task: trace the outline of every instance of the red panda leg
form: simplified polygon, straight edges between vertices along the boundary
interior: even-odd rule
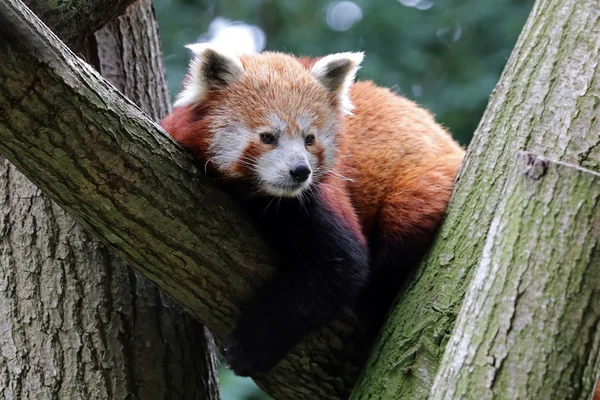
[[[341,311],[342,307],[352,304],[367,282],[369,271],[367,246],[347,195],[336,192],[334,197],[329,194],[331,186],[316,188],[314,196],[300,207],[298,203],[282,204],[279,210],[271,215],[264,215],[257,221],[269,224],[263,228],[275,238],[275,249],[280,250],[282,261],[273,279],[243,311],[226,343],[226,355],[229,367],[238,375],[245,376],[270,370],[306,334],[324,324]]]
[[[365,313],[370,320],[377,320],[371,325],[379,326],[383,320],[401,287],[425,253],[443,218],[449,195],[450,194],[439,190],[439,186],[432,186],[431,190],[404,190],[387,197],[380,210],[376,223],[376,227],[369,238],[369,243],[371,259],[370,264],[371,273],[369,286],[361,297],[362,304],[358,305],[358,310],[361,314]]]

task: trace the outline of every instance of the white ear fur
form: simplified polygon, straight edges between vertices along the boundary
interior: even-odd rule
[[[190,62],[188,73],[189,77],[182,90],[178,95],[174,104],[175,107],[184,106],[195,104],[205,100],[209,90],[218,87],[223,87],[240,78],[244,72],[243,66],[238,56],[218,48],[209,43],[196,43],[185,46],[192,51],[194,56]]]
[[[337,96],[339,100],[342,113],[351,114],[352,108],[354,108],[349,97],[349,89],[354,81],[357,72],[364,57],[363,52],[346,52],[333,54],[324,57],[317,61],[311,69],[312,75],[331,93]]]

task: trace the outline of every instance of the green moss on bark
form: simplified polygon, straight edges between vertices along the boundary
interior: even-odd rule
[[[493,218],[480,262],[476,270],[430,395],[429,399],[582,399],[589,398],[594,390],[600,364],[600,305],[597,301],[600,291],[600,175],[568,164],[555,163],[529,153],[521,153],[503,191],[501,201]]]
[[[479,262],[490,225],[517,151],[525,149],[557,160],[576,164],[596,171],[600,170],[600,141],[598,122],[598,107],[600,95],[600,39],[599,8],[596,0],[539,0],[534,7],[502,76],[492,95],[486,111],[476,132],[458,176],[446,219],[436,239],[413,279],[398,300],[382,332],[352,396],[353,399],[423,399],[427,397],[474,269]]]

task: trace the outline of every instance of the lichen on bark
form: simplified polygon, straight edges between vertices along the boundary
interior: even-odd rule
[[[446,218],[429,252],[397,301],[353,392],[352,399],[422,399],[427,398],[475,267],[479,262],[490,225],[515,156],[519,150],[527,150],[555,160],[571,163],[596,171],[600,171],[600,143],[598,110],[600,91],[600,9],[596,0],[538,0],[534,7],[495,89],[459,172]]]
[[[596,301],[600,292],[600,174],[523,152],[518,157],[501,195],[501,200],[494,215],[479,264],[476,269],[432,389],[429,399],[531,399],[537,398],[576,399],[590,398],[597,381],[600,364],[600,304]]]

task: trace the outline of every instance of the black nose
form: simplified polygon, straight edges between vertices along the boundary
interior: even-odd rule
[[[290,171],[290,175],[298,182],[303,182],[307,180],[311,173],[311,171],[309,167],[306,163],[302,162],[300,162],[293,166],[293,167]]]

